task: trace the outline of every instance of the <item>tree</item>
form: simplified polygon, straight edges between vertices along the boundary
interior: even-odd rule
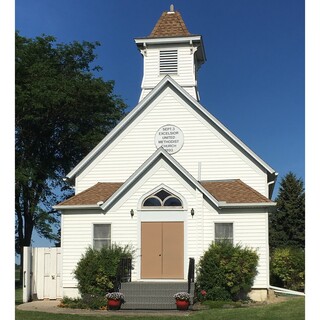
[[[271,214],[269,222],[270,238],[270,245],[271,249],[283,247],[295,246],[304,249],[305,245],[305,193],[302,179],[298,179],[294,173],[290,172],[280,181],[279,194],[275,200],[277,203],[275,212]]]
[[[102,67],[92,65],[96,57],[94,52],[99,42],[73,42],[68,44],[58,43],[53,36],[44,35],[31,39],[22,36],[16,31],[16,106],[15,129],[15,175],[16,252],[22,256],[22,248],[31,244],[32,234],[35,229],[43,237],[57,241],[58,237],[54,230],[53,226],[58,224],[58,217],[56,212],[52,211],[51,206],[62,200],[70,191],[62,178],[115,126],[124,115],[126,106],[122,99],[113,93],[114,87],[114,81],[105,81],[100,77],[94,76],[100,71]]]

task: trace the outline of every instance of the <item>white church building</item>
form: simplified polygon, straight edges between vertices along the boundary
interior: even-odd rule
[[[196,264],[212,242],[227,238],[234,244],[238,243],[256,250],[259,256],[258,273],[254,281],[252,297],[257,300],[266,299],[269,286],[268,216],[275,204],[271,199],[277,176],[276,172],[200,104],[197,82],[199,68],[205,63],[206,57],[202,36],[189,32],[179,12],[171,6],[170,11],[163,13],[149,36],[134,39],[143,59],[143,75],[140,99],[135,107],[66,177],[75,190],[75,195],[54,207],[61,212],[62,284],[63,296],[78,297],[77,282],[73,274],[76,264],[89,246],[96,248],[113,243],[132,246],[135,250],[131,282],[175,282],[186,283],[188,279],[189,258],[193,258]]]

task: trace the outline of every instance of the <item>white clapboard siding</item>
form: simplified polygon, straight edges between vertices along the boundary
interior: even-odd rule
[[[62,241],[64,258],[63,263],[63,273],[64,277],[63,284],[64,287],[76,287],[76,282],[73,273],[77,263],[88,247],[92,245],[93,233],[93,224],[98,223],[111,223],[111,236],[112,242],[124,245],[131,244],[136,251],[134,264],[139,265],[140,246],[139,239],[139,228],[141,221],[137,206],[146,195],[159,186],[165,181],[165,185],[179,195],[181,194],[186,201],[184,204],[186,208],[196,207],[195,190],[178,175],[164,160],[160,160],[158,164],[141,179],[137,183],[137,184],[122,197],[120,201],[105,214],[96,210],[91,210],[71,211],[69,214],[65,213],[62,220]],[[192,222],[189,211],[181,210],[181,216],[188,221],[187,223]],[[188,243],[193,243],[197,238],[196,233],[188,231]],[[133,281],[138,277],[139,268],[135,267],[132,274]],[[130,209],[134,209],[135,213],[134,217],[130,217]]]
[[[76,193],[84,190],[98,182],[124,182],[140,167],[142,163],[156,151],[154,137],[157,130],[164,125],[172,124],[180,128],[184,135],[184,144],[181,150],[172,156],[197,179],[205,180],[240,179],[261,193],[267,195],[266,175],[233,145],[202,118],[191,107],[169,88],[166,88],[155,101],[124,130],[76,179]],[[201,177],[198,177],[199,162],[201,165]]]
[[[134,268],[132,275],[132,280],[139,280],[140,260],[140,229],[142,212],[136,204],[141,204],[144,197],[159,186],[164,184],[179,195],[183,195],[184,203],[184,209],[179,212],[185,224],[185,277],[187,273],[187,263],[189,257],[194,257],[198,263],[200,257],[214,239],[214,222],[234,222],[234,243],[240,243],[258,250],[260,261],[258,269],[259,273],[254,282],[255,287],[266,287],[268,283],[266,236],[267,224],[266,213],[260,209],[260,213],[249,213],[244,210],[237,210],[237,215],[229,211],[227,215],[217,211],[204,201],[201,192],[192,188],[171,166],[161,159],[137,183],[105,214],[94,210],[88,211],[86,210],[63,215],[62,239],[64,259],[63,264],[63,271],[64,277],[63,286],[67,288],[76,288],[77,283],[73,276],[73,270],[87,247],[92,245],[93,223],[111,223],[111,236],[112,242],[124,245],[129,244],[135,249]],[[190,213],[191,208],[197,208],[193,218]],[[130,209],[134,209],[135,214],[131,218]],[[150,215],[155,214],[149,211]]]
[[[232,210],[223,210],[218,213],[211,208],[207,203],[204,207],[203,231],[204,243],[204,250],[208,249],[207,248],[214,239],[214,222],[226,222],[233,223],[234,233],[234,244],[238,243],[244,246],[257,250],[259,257],[258,274],[255,279],[254,284],[254,288],[264,288],[268,286],[269,282],[268,255],[269,255],[268,248],[268,214],[262,209],[250,212],[244,209],[232,209],[237,212],[232,213]]]

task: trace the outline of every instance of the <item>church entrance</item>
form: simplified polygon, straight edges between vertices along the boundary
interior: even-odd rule
[[[142,222],[141,227],[141,279],[184,279],[184,222]]]

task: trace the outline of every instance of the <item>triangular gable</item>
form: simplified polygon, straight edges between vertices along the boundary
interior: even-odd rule
[[[111,207],[119,200],[158,163],[160,159],[164,160],[186,181],[194,188],[199,190],[210,203],[215,207],[219,209],[227,208],[260,207],[271,207],[276,205],[276,203],[267,198],[243,182],[239,179],[211,181],[198,181],[171,156],[163,148],[159,148],[154,153],[131,177],[129,177],[125,183],[116,183],[112,182],[104,183],[100,182],[89,188],[53,207],[58,210],[71,209],[100,209],[107,211]]]
[[[100,206],[102,210],[108,211],[108,209],[124,195],[131,187],[154,166],[160,159],[164,159],[168,163],[186,180],[192,185],[204,194],[211,203],[218,208],[219,207],[219,203],[202,185],[169,154],[161,147],[155,151],[153,155],[146,160],[135,173],[133,173],[121,187],[108,199]]]
[[[142,113],[158,94],[168,86],[170,86],[177,93],[191,103],[202,117],[232,143],[236,146],[254,162],[266,170],[268,174],[268,181],[275,180],[277,173],[240,140],[210,113],[195,99],[167,74],[158,84],[118,125],[81,161],[67,176],[68,179],[72,179],[92,162],[113,140],[117,138],[122,131],[137,117]]]

